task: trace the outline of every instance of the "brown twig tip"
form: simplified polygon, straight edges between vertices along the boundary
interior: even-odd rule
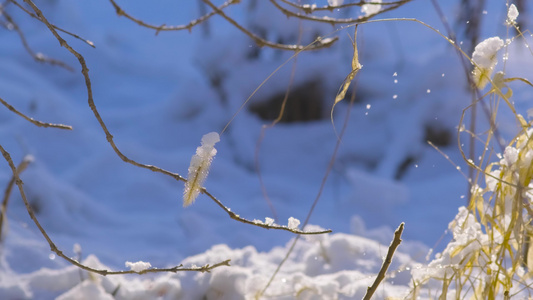
[[[367,288],[367,291],[363,299],[364,300],[370,300],[377,289],[379,285],[384,279],[389,266],[392,262],[392,260],[394,253],[401,242],[401,236],[403,232],[404,228],[404,222],[402,222],[396,230],[394,234],[394,237],[388,249],[387,255],[377,276],[373,284]]]
[[[20,112],[11,105],[1,98],[0,99],[0,103],[2,104],[11,111],[15,113],[30,122],[39,127],[43,127],[47,128],[48,127],[61,129],[72,130],[72,126],[61,124],[46,123],[44,122],[39,121],[27,116]]]

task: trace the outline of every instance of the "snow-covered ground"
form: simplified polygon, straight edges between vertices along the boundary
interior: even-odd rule
[[[187,176],[190,160],[204,133],[221,132],[216,154],[204,187],[238,215],[251,220],[277,217],[276,223],[286,225],[290,216],[304,221],[319,192],[348,110],[350,115],[333,167],[309,223],[334,231],[328,235],[302,237],[263,296],[278,299],[361,299],[378,272],[396,228],[404,221],[403,241],[395,255],[387,277],[378,290],[375,298],[402,297],[409,293],[410,269],[417,263],[426,263],[429,250],[442,251],[450,237],[445,231],[461,206],[466,204],[467,181],[445,157],[425,142],[430,138],[459,168],[466,169],[456,143],[456,131],[462,111],[471,102],[464,73],[455,49],[436,33],[410,20],[359,25],[358,43],[362,68],[357,77],[356,103],[350,108],[347,100],[336,105],[331,124],[330,110],[339,87],[351,69],[353,27],[335,32],[340,39],[329,49],[303,53],[286,64],[263,85],[242,110],[241,105],[270,74],[289,59],[293,53],[258,47],[247,37],[217,16],[189,31],[155,33],[117,15],[109,1],[35,1],[50,22],[94,42],[96,49],[63,34],[70,44],[86,58],[96,105],[119,149],[129,158]],[[87,103],[86,86],[77,61],[42,24],[9,3],[5,9],[19,25],[32,49],[73,66],[74,72],[33,61],[14,31],[0,30],[0,97],[28,116],[40,121],[72,125],[73,131],[38,127],[0,106],[0,143],[18,164],[28,154],[35,159],[21,175],[27,196],[37,217],[58,247],[66,254],[96,268],[127,271],[126,262],[145,261],[157,268],[212,264],[231,259],[231,267],[221,266],[208,273],[187,272],[108,276],[88,274],[55,255],[29,216],[16,187],[13,191],[7,210],[8,228],[4,230],[0,247],[0,299],[237,299],[252,298],[262,291],[297,236],[286,231],[268,230],[234,221],[209,198],[201,194],[193,205],[183,208],[183,183],[167,176],[125,163],[115,154]],[[300,25],[303,43],[331,33],[337,28],[297,22],[277,12],[267,0],[233,5],[226,12],[240,22],[265,34],[271,41],[297,41]],[[265,111],[265,100],[284,93],[292,80],[292,89],[306,97],[326,100],[319,121],[281,123],[262,132],[262,126],[269,123],[252,112],[254,106]],[[124,10],[152,24],[183,24],[200,15],[201,1],[159,1],[151,3],[128,0],[120,4]],[[414,17],[444,32],[444,27],[431,2],[416,0],[380,17]],[[481,38],[499,35],[505,39],[506,1],[490,0],[487,5]],[[507,72],[527,78],[533,68],[531,56],[521,41],[510,44]],[[516,109],[525,116],[532,90],[518,86],[513,90]],[[517,132],[509,112],[501,111],[498,127],[508,142]],[[450,23],[456,18],[459,1],[439,1]],[[12,174],[6,162],[0,166],[0,186],[7,186]],[[358,16],[361,10],[355,7],[340,17]],[[486,129],[486,120],[480,111],[478,130]]]

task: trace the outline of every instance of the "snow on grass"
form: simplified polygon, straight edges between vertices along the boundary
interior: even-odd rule
[[[498,61],[497,56],[498,51],[504,46],[504,41],[499,37],[493,37],[485,39],[476,46],[472,55],[472,61],[476,64],[473,73],[473,78],[476,85],[478,87],[481,89],[485,87],[488,83],[491,76]]]
[[[516,24],[516,20],[518,17],[519,16],[519,12],[515,4],[511,4],[509,7],[507,15],[507,19],[506,23],[509,25],[513,25]]]

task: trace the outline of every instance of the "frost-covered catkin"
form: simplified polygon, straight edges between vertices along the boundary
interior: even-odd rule
[[[220,139],[219,134],[214,131],[203,136],[201,142],[201,146],[196,149],[196,154],[192,157],[188,171],[188,175],[187,182],[185,183],[183,203],[184,207],[188,206],[193,203],[199,194],[203,183],[207,177],[212,160],[218,151],[213,147]]]

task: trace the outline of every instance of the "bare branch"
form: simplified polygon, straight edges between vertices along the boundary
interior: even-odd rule
[[[65,30],[52,24],[50,24],[53,28],[64,33],[69,35],[81,41],[94,48],[95,48],[95,46],[93,42],[68,31]],[[40,18],[33,13],[29,11],[21,5],[15,0],[6,0],[12,3],[18,7],[26,13],[32,17],[44,23]]]
[[[288,17],[294,17],[305,20],[316,22],[327,23],[332,25],[341,24],[349,24],[365,22],[375,16],[383,13],[389,11],[393,10],[408,2],[413,0],[406,0],[402,1],[394,2],[388,7],[384,8],[377,12],[366,16],[361,16],[357,18],[351,18],[345,19],[333,18],[326,16],[311,16],[307,15],[307,10],[304,9],[304,14],[299,13],[291,11],[283,7],[275,0],[269,0],[273,5]],[[366,2],[364,4],[368,4],[371,2]]]
[[[61,46],[66,48],[70,52],[77,58],[82,68],[82,73],[85,79],[86,87],[88,95],[88,103],[92,111],[103,130],[106,136],[107,141],[109,142],[113,149],[123,161],[142,168],[148,169],[154,172],[162,173],[170,176],[180,181],[186,181],[186,179],[175,173],[150,165],[142,164],[128,158],[119,150],[113,140],[113,137],[107,128],[96,107],[93,99],[92,86],[89,74],[89,70],[86,64],[84,57],[70,46],[57,32],[55,28],[44,16],[37,6],[30,0],[23,0],[30,5],[35,12],[37,16],[49,29],[59,42]]]
[[[275,229],[288,231],[297,234],[306,235],[323,234],[333,232],[330,229],[321,231],[305,231],[298,229],[289,228],[288,226],[279,225],[275,224],[270,225],[268,224],[256,221],[251,221],[246,219],[235,213],[229,208],[225,206],[215,197],[211,194],[204,188],[202,188],[202,193],[208,196],[228,214],[231,218],[240,222],[248,224],[253,225],[267,229]]]
[[[18,34],[25,49],[36,61],[44,63],[48,63],[52,65],[56,65],[64,68],[71,72],[75,70],[72,67],[65,63],[59,60],[54,59],[47,57],[41,53],[36,53],[32,50],[27,41],[24,34],[17,24],[9,14],[5,10],[1,10],[1,15],[5,18],[7,22],[7,26],[11,26]]]
[[[117,271],[111,271],[103,269],[95,269],[85,265],[65,255],[55,244],[37,219],[28,201],[23,188],[23,183],[18,174],[23,170],[15,167],[12,159],[9,153],[0,145],[0,151],[12,170],[14,181],[18,187],[22,199],[31,218],[36,225],[43,236],[47,241],[52,251],[70,263],[80,268],[90,272],[99,274],[104,276],[108,275],[137,274],[164,272],[192,271],[205,272],[209,272],[216,267],[225,266],[229,266],[230,260],[226,260],[210,266],[209,264],[199,267],[193,267],[185,268],[181,265],[171,268],[164,268],[160,269],[156,268],[148,269],[139,272],[131,270]]]
[[[362,6],[366,4],[374,4],[384,6],[402,4],[412,1],[413,0],[405,0],[389,2],[376,2],[361,0],[357,2],[349,3],[344,4],[336,6],[331,6],[329,5],[320,7],[309,5],[302,5],[291,1],[285,0],[281,0],[279,1],[295,8],[303,11],[308,14],[312,14],[316,11],[328,11],[339,10],[351,7],[358,6]]]
[[[339,39],[337,37],[328,39],[318,39],[312,44],[308,46],[298,45],[290,45],[275,43],[264,39],[251,32],[242,26],[233,19],[226,15],[223,11],[219,9],[209,0],[201,0],[208,5],[218,14],[225,19],[231,24],[251,38],[259,47],[267,46],[272,48],[284,50],[296,51],[315,50],[329,47]]]
[[[365,295],[363,300],[370,300],[377,289],[379,285],[385,277],[388,268],[392,262],[392,259],[395,251],[400,244],[402,240],[401,241],[401,237],[404,227],[403,221],[394,233],[394,238],[389,247],[387,255],[377,276],[372,286],[368,287]]]
[[[187,30],[191,31],[193,27],[207,20],[211,17],[216,14],[215,10],[206,14],[201,17],[191,21],[187,24],[183,25],[174,25],[168,26],[164,24],[158,26],[147,23],[139,19],[134,17],[126,12],[113,0],[109,0],[114,7],[118,16],[123,16],[139,25],[147,28],[156,30],[156,35],[161,31],[174,31]],[[240,0],[229,0],[217,8],[220,10],[222,10],[231,5],[240,2]]]
[[[12,177],[8,184],[4,193],[0,214],[0,241],[2,235],[3,229],[3,225],[5,222],[8,202],[12,191],[12,189],[15,183],[15,176],[12,176]],[[17,166],[16,171],[17,174],[21,174],[33,160],[34,159],[30,156],[26,156],[21,163]]]
[[[89,72],[84,57],[70,46],[57,32],[44,16],[37,6],[30,0],[23,0],[30,5],[37,15],[46,25],[59,42],[61,46],[66,48],[70,52],[77,58],[82,68],[82,73],[85,79],[86,87],[88,95],[88,101],[89,105],[106,136],[108,142],[116,153],[124,162],[129,163],[135,166],[148,169],[154,172],[158,172],[172,177],[179,181],[185,182],[188,180],[176,173],[171,172],[152,165],[141,164],[127,157],[121,152],[113,141],[113,137],[107,128],[97,109],[93,99],[91,80],[90,81]],[[230,209],[226,207],[217,199],[203,188],[201,192],[209,196],[214,201],[234,219],[244,223],[253,225],[269,229],[277,229],[289,231],[298,234],[318,234],[330,232],[332,230],[320,232],[307,232],[296,229],[292,229],[285,226],[261,224],[242,218],[237,214],[233,213]]]
[[[39,127],[48,127],[62,129],[73,130],[72,126],[60,124],[47,123],[36,120],[25,115],[17,110],[11,105],[1,98],[0,97],[0,102],[10,110],[30,122]]]

